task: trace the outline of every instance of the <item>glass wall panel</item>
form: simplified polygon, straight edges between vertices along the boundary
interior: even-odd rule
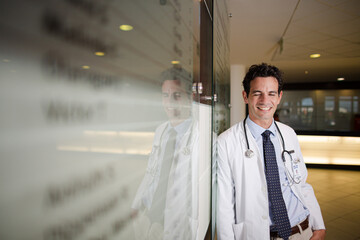
[[[283,97],[276,113],[279,120],[291,126],[296,130],[301,131],[320,132],[318,131],[327,132],[330,134],[336,134],[340,132],[346,135],[346,133],[352,135],[359,131],[359,109],[358,111],[360,91],[356,89],[354,90],[292,90],[284,91]]]
[[[189,0],[167,0],[147,1],[133,0],[111,1],[81,0],[14,0],[0,2],[0,196],[0,239],[203,239],[210,220],[211,106],[200,104],[198,95],[192,92],[193,82],[199,82],[200,56],[200,2]]]
[[[228,6],[228,0],[223,1],[214,1],[214,9],[213,32],[214,37],[213,44],[213,85],[214,89],[213,91],[214,95],[213,118],[213,135],[214,143],[220,134],[230,127],[230,110],[229,106],[230,102],[230,45],[229,26],[230,22]],[[215,160],[217,153],[216,144],[213,147],[213,170],[212,193],[212,236],[215,240],[215,226],[217,198],[216,162]]]

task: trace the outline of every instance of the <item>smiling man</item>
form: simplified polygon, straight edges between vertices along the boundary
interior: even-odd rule
[[[198,123],[192,116],[192,75],[178,65],[164,71],[161,75],[162,84],[161,88],[162,100],[162,104],[168,120],[157,127],[155,131],[153,144],[148,163],[145,175],[137,191],[132,207],[134,210],[134,223],[136,239],[147,240],[179,239],[186,240],[193,240],[197,238],[198,224],[198,156],[199,140]]]
[[[248,105],[249,115],[244,121],[235,125],[219,136],[217,147],[218,152],[217,161],[218,200],[217,205],[217,227],[218,239],[279,239],[308,240],[325,239],[325,228],[319,205],[317,201],[312,187],[306,183],[307,173],[296,134],[293,129],[279,122],[275,122],[273,117],[277,107],[281,100],[283,82],[282,75],[278,68],[264,63],[251,66],[243,81],[244,90],[243,95],[244,101]]]

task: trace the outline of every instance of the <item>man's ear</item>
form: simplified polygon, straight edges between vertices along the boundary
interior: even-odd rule
[[[248,104],[248,100],[247,95],[245,91],[243,91],[242,94],[243,94],[243,98],[245,103]]]
[[[279,96],[278,105],[280,103],[283,93],[283,91],[280,91]]]

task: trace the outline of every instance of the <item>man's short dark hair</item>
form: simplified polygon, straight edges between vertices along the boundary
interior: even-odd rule
[[[283,80],[282,73],[277,67],[263,63],[262,63],[258,65],[252,65],[245,76],[243,82],[243,86],[245,91],[248,97],[250,90],[250,82],[256,78],[257,77],[273,77],[277,79],[278,83],[278,93],[279,95],[282,90],[283,86]]]

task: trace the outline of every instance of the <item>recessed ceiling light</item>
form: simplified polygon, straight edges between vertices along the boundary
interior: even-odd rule
[[[340,77],[336,79],[339,81],[344,81],[346,79],[344,77]]]
[[[306,74],[310,73],[306,70],[305,73]]]
[[[312,54],[311,53],[310,58],[319,58],[321,55],[317,53],[316,54]]]
[[[178,64],[180,64],[180,61],[174,60],[175,61],[171,61],[171,62],[173,65]]]
[[[103,52],[95,52],[94,54],[97,56],[104,56],[106,54]]]
[[[80,68],[85,69],[90,69],[90,66],[86,65],[84,65]]]
[[[133,26],[129,25],[124,25],[126,24],[122,25],[119,26],[120,30],[125,31],[131,31],[133,28]]]

